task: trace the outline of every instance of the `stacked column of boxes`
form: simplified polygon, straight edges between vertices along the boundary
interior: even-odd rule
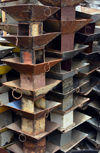
[[[5,105],[9,108],[14,111],[21,116],[21,120],[18,121],[6,127],[15,132],[19,135],[19,140],[23,142],[23,145],[18,141],[12,146],[7,149],[11,150],[11,151],[15,152],[14,148],[17,147],[17,149],[25,153],[36,152],[53,152],[59,150],[59,147],[48,142],[46,144],[46,136],[62,125],[44,119],[49,116],[48,115],[51,110],[60,105],[60,103],[52,101],[46,100],[45,95],[46,93],[60,83],[62,81],[58,80],[45,78],[45,73],[50,70],[50,68],[62,60],[62,59],[55,58],[45,57],[45,46],[56,37],[60,34],[57,32],[47,33],[43,34],[43,21],[60,9],[59,7],[55,7],[40,5],[24,4],[19,5],[5,7],[2,7],[2,11],[3,10],[11,16],[18,21],[18,25],[17,36],[13,35],[5,36],[7,40],[20,47],[20,57],[1,60],[16,70],[20,73],[20,79],[4,83],[8,87],[12,88],[12,96],[18,100]],[[15,92],[18,92],[20,94],[19,97],[15,97]],[[22,99],[19,101],[20,97]]]
[[[77,3],[70,1],[70,3],[63,2],[62,4],[61,0],[59,5],[57,5],[52,2],[51,1],[51,5],[56,6],[54,5],[59,6],[60,4],[61,10],[48,19],[44,22],[44,30],[48,32],[61,32],[61,35],[59,36],[46,46],[46,54],[47,56],[60,57],[63,59],[60,63],[55,66],[47,73],[47,77],[49,77],[62,80],[62,82],[51,91],[50,91],[48,95],[47,94],[48,99],[52,99],[52,100],[61,102],[63,104],[59,106],[59,109],[52,110],[54,111],[50,113],[50,120],[57,123],[60,123],[62,126],[48,136],[48,140],[57,145],[61,147],[61,151],[66,152],[67,152],[85,138],[88,136],[84,133],[79,132],[81,131],[76,131],[74,128],[91,118],[90,116],[81,113],[74,110],[78,107],[82,107],[88,100],[89,102],[89,98],[85,97],[80,94],[85,91],[85,87],[89,82],[89,80],[82,78],[78,78],[78,74],[86,68],[88,69],[89,65],[89,63],[80,61],[78,61],[73,57],[76,55],[81,52],[88,47],[87,45],[77,44],[75,44],[75,49],[74,46],[74,33],[83,27],[87,24],[93,20],[89,19],[77,20],[75,18],[75,3],[76,5],[80,2]],[[42,0],[42,3],[48,5],[48,2]],[[50,2],[49,0],[49,4],[50,6]]]

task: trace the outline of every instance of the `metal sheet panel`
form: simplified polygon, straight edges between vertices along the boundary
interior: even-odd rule
[[[0,8],[16,20],[19,21],[43,21],[45,20],[50,16],[56,12],[61,8],[57,7],[54,7],[41,5],[27,4],[18,4],[20,5],[6,6]]]
[[[18,56],[17,58],[3,59],[1,60],[4,62],[20,73],[24,74],[28,74],[33,75],[31,74],[37,75],[35,74],[43,73],[47,71],[56,64],[60,62],[62,59],[53,58],[47,57],[45,58],[45,62],[43,63],[33,65],[35,64],[31,64],[21,63],[21,60]]]

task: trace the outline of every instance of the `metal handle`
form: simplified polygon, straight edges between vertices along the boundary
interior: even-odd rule
[[[77,88],[76,91],[76,93],[79,93],[80,92],[80,88]]]
[[[97,144],[96,142],[95,146],[96,148],[100,148],[100,144]]]
[[[19,89],[16,88],[12,90],[12,96],[16,99],[18,100],[19,99],[22,97],[22,91]],[[21,95],[19,96],[21,97],[15,97],[14,95],[14,91],[17,91],[15,90],[19,90]]]
[[[5,6],[5,2],[4,1],[1,3],[4,7]]]
[[[19,138],[20,142],[25,142],[26,140],[26,136],[22,133],[21,133],[18,138]],[[25,138],[23,139],[23,141],[21,137]]]
[[[8,30],[9,29],[9,25],[5,25],[4,28],[4,30]]]
[[[48,62],[46,65],[45,63],[44,70],[45,72],[49,72],[50,70],[50,64]],[[48,66],[48,69],[46,71],[46,66]]]
[[[49,108],[46,113],[45,117],[48,118],[49,114]]]
[[[46,9],[45,7],[44,14],[44,15],[49,17],[50,15],[51,17],[51,10],[48,6]],[[49,10],[49,14],[46,14],[46,10]]]

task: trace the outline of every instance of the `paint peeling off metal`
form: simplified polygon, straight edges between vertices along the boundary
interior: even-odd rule
[[[50,133],[57,129],[57,128],[61,126],[60,124],[57,124],[53,122],[46,120],[46,128],[45,132],[44,132],[41,134],[36,135],[36,136],[26,134],[28,133],[23,133],[21,130],[21,121],[20,120],[7,126],[6,127],[11,130],[15,131],[17,134],[21,134],[21,133],[25,134],[27,139],[33,140],[37,141],[35,140],[40,140],[42,138],[46,136]]]
[[[93,86],[93,91],[96,92],[100,97],[100,84],[98,85],[94,87]]]
[[[88,134],[86,134],[77,130],[73,130],[72,133],[72,138],[71,142],[70,142],[66,144],[62,147],[61,146],[61,151],[63,151],[65,153],[72,149],[74,147],[80,142],[88,136]]]
[[[65,21],[53,20],[49,19],[45,21],[44,24],[44,31],[49,32],[61,32],[63,34],[72,34],[78,31],[86,25],[92,21],[92,19],[83,19],[79,20]]]
[[[90,116],[83,114],[77,111],[74,111],[74,122],[73,120],[74,124],[75,125],[67,127],[66,129],[60,128],[58,128],[58,130],[64,133],[65,133],[75,128],[83,123],[91,118]]]
[[[0,60],[4,62],[20,73],[24,74],[28,74],[33,75],[31,74],[37,75],[35,74],[43,73],[48,70],[49,66],[51,68],[53,66],[62,60],[62,59],[53,58],[47,57],[45,58],[45,62],[40,64],[34,64],[36,65],[32,64],[27,64],[19,62],[22,60],[19,58],[20,57],[16,58],[4,59]]]
[[[1,7],[1,9],[11,16],[13,18],[18,21],[43,21],[47,19],[48,17],[52,15],[60,9],[59,7],[54,7],[41,5],[27,4],[18,4],[20,5],[15,5],[11,6]]]
[[[75,57],[81,60],[90,59],[92,60],[94,57],[98,56],[100,51],[95,51],[91,53],[80,53]]]
[[[84,64],[80,66],[79,63],[80,62],[78,62],[74,64],[74,61],[73,63],[74,67],[73,68],[71,71],[60,70],[62,71],[60,73],[51,71],[47,73],[47,77],[51,77],[55,79],[64,80],[75,75],[77,71],[78,72],[81,71],[84,67],[89,66],[89,63],[84,63]],[[75,66],[75,64],[76,64],[76,65]]]
[[[100,98],[97,98],[97,99],[88,104],[88,106],[92,108],[99,114],[100,114],[100,103],[99,105]]]
[[[87,121],[90,125],[98,131],[100,131],[99,120],[100,120],[99,117],[93,117],[93,118]]]
[[[46,109],[45,110],[41,109],[35,107],[34,109],[34,113],[32,113],[21,110],[21,105],[20,101],[17,101],[11,102],[5,105],[5,106],[9,108],[13,111],[17,113],[19,115],[26,118],[31,119],[36,119],[42,117],[46,117],[46,114],[48,114],[48,112],[52,111],[54,109],[60,105],[61,105],[61,104],[57,102],[51,101],[46,100]]]
[[[99,39],[100,33],[96,33],[89,35],[84,34],[77,32],[75,35],[75,41],[78,41],[84,43],[88,43],[93,41],[97,39],[98,37]]]
[[[86,68],[83,69],[81,73],[81,70],[76,76],[80,78],[83,78],[91,74],[99,68],[100,68],[100,62],[92,61],[90,61],[89,72],[86,72]]]
[[[47,49],[49,50],[46,50],[46,56],[60,58],[62,58],[63,61],[67,60],[74,57],[75,56],[84,50],[89,46],[87,45],[75,44],[74,50],[70,51],[68,51],[61,53],[60,51],[54,50],[49,49],[51,50]]]
[[[32,48],[30,49],[40,48],[44,47],[46,45],[61,33],[59,32],[53,32],[55,33],[50,33],[44,34],[37,36],[17,36],[11,35],[13,36],[9,35],[11,36],[4,36],[3,38],[7,39],[9,41],[13,44],[16,45],[16,39],[17,41],[17,45],[21,48],[26,48],[28,49]]]
[[[0,29],[1,29],[11,34],[16,34],[17,32],[17,25],[7,24],[2,22],[1,24],[0,22]]]
[[[44,87],[42,87],[38,89],[32,90],[24,89],[20,87],[20,80],[19,79],[17,80],[11,81],[4,83],[3,84],[7,86],[13,90],[16,89],[16,92],[20,93],[23,92],[21,93],[29,96],[34,96],[34,98],[39,97],[37,96],[44,95],[45,94],[57,85],[62,81],[51,79],[46,79],[46,86]]]
[[[72,7],[70,6],[75,6],[79,4],[85,0],[69,0],[71,1],[67,0],[55,0],[57,1],[51,0],[38,0],[45,5],[56,6],[60,7],[59,6],[63,7],[67,6],[70,7],[68,6]]]
[[[84,104],[85,103],[91,99],[84,97],[74,94],[74,98],[72,99],[74,99],[73,106],[67,110],[65,111],[58,109],[54,109],[53,112],[58,114],[65,115],[66,113],[70,113],[69,112],[74,110],[79,107],[80,109]]]

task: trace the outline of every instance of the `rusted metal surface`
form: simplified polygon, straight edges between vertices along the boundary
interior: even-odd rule
[[[68,95],[69,95],[75,92],[75,91],[79,93],[80,93],[81,90],[83,86],[87,85],[87,84],[90,82],[85,80],[85,82],[83,79],[83,82],[78,82],[76,79],[76,82],[73,87],[73,88],[74,89],[69,92],[65,94],[62,93],[58,91],[50,91],[50,93],[54,94],[54,95],[59,97],[60,98],[64,98],[64,99],[68,97]]]
[[[100,63],[95,61],[90,61],[89,72],[88,69],[85,68],[77,74],[77,77],[82,78],[87,76],[91,74],[95,71],[99,69],[100,67]]]
[[[21,109],[21,102],[19,101],[12,102],[5,105],[5,106],[9,108],[13,111],[15,112],[19,115],[26,118],[33,119],[33,120],[39,118],[40,117],[44,117],[45,116],[46,118],[46,113],[48,116],[48,113],[52,111],[54,109],[60,105],[61,105],[59,102],[51,101],[46,100],[46,106],[45,110],[41,109],[35,107],[34,109],[34,113],[30,113],[29,111],[25,111]]]
[[[74,147],[80,142],[88,136],[88,134],[86,134],[77,130],[72,130],[72,135],[71,142],[67,143],[62,147],[61,146],[61,151],[66,152],[67,152],[73,148]]]
[[[82,0],[70,0],[72,1],[66,0],[59,0],[55,1],[51,0],[41,0],[39,1],[45,5],[56,6],[57,6],[61,7],[59,6],[63,7],[67,6],[70,7],[68,6],[72,7],[70,6],[75,6],[81,3],[82,2],[84,1]]]
[[[81,13],[78,9],[76,12],[76,18],[78,18],[85,19],[83,18],[87,19],[91,19],[93,20],[89,23],[96,23],[99,19],[99,14],[96,14],[92,15],[82,12]]]
[[[79,31],[79,30],[90,22],[91,22],[91,19],[87,19],[77,20],[69,21],[65,21],[53,20],[49,19],[45,21],[44,24],[44,30],[47,32],[61,32],[63,34],[71,34],[76,32]]]
[[[56,12],[61,8],[57,7],[54,7],[41,5],[27,4],[18,4],[20,5],[7,6],[9,7],[5,6],[7,7],[2,7],[0,8],[16,20],[19,21],[43,21],[45,20],[50,16]]]
[[[74,57],[75,56],[81,52],[89,46],[87,45],[75,44],[74,49],[75,50],[67,51],[62,53],[58,50],[49,49],[49,47],[46,51],[46,56],[60,58],[62,58],[63,62],[65,60],[67,60]]]
[[[79,94],[82,95],[87,96],[91,93],[94,92],[93,89],[95,87],[99,84],[100,80],[98,77],[95,77],[91,75],[88,83],[84,85],[82,89],[81,90],[80,92],[79,90]]]
[[[99,55],[99,51],[95,51],[88,54],[89,53],[83,53],[83,52],[78,54],[77,56],[76,54],[76,58],[83,60],[90,59],[91,60],[97,56]]]
[[[98,37],[99,39],[100,33],[96,33],[89,35],[84,34],[77,32],[75,35],[75,41],[81,42],[84,43],[89,43],[97,39]]]
[[[46,121],[46,128],[45,132],[44,132],[41,134],[35,135],[37,136],[29,135],[27,133],[23,133],[24,134],[25,134],[26,138],[30,140],[36,141],[41,139],[42,138],[46,136],[50,133],[57,129],[57,128],[61,126],[61,125],[51,122],[47,120]],[[11,124],[7,126],[6,127],[11,130],[15,131],[17,134],[21,134],[22,132],[21,129],[21,121],[17,121],[17,122]]]
[[[39,88],[44,87],[46,82],[45,81],[45,73],[41,73],[36,75],[31,75],[27,74],[29,75],[25,74],[20,74],[20,86],[21,88],[25,88],[26,89],[27,87],[27,90],[34,90]]]
[[[57,32],[53,32],[55,33],[50,33],[37,36],[31,37],[33,36],[4,36],[3,38],[7,39],[9,41],[13,44],[19,46],[21,48],[25,48],[29,49],[32,48],[30,49],[42,48],[46,45],[61,33]]]
[[[47,77],[51,77],[55,79],[64,80],[75,75],[75,74],[79,74],[77,73],[79,72],[85,67],[89,65],[89,63],[84,63],[83,65],[79,65],[79,62],[75,62],[77,63],[73,63],[73,67],[74,66],[70,71],[61,70],[59,74],[59,72],[55,72],[51,71],[47,73]]]
[[[4,46],[0,46],[0,58],[2,58],[11,52],[12,52],[12,51],[15,47]]]
[[[22,133],[28,133],[26,134],[36,136],[37,135],[45,132],[45,126],[46,122],[45,121],[45,117],[41,117],[37,119],[32,120],[27,118],[22,117],[21,120],[21,129]]]
[[[21,94],[21,93],[29,96],[34,96],[34,98],[39,97],[37,96],[44,95],[45,94],[57,85],[62,81],[51,79],[46,79],[46,86],[44,87],[38,88],[40,89],[31,90],[25,89],[20,87],[20,80],[18,79],[19,80],[10,81],[3,84],[5,85],[12,89],[15,89],[16,91],[17,92]]]
[[[74,99],[73,106],[72,107],[65,111],[63,111],[60,109],[54,109],[53,112],[64,115],[65,114],[69,112],[74,110],[79,107],[82,107],[84,103],[85,103],[90,100],[89,99],[89,98],[84,97],[74,94],[74,96],[73,101]],[[50,98],[52,95],[51,93]]]
[[[98,115],[97,117],[94,117],[87,121],[90,125],[98,131],[100,131],[100,124],[98,123],[100,123]]]
[[[75,6],[73,7],[62,7],[61,10],[61,21],[68,21],[75,20]]]
[[[0,149],[0,153],[9,153],[7,151],[1,148]]]
[[[0,23],[0,29],[7,32],[8,33],[13,34],[17,34],[17,25],[8,24],[4,23]]]
[[[45,152],[46,150],[46,138],[45,137],[40,140],[36,142],[31,142],[33,141],[25,140],[27,141],[23,143],[23,152],[25,153],[29,153],[34,152],[35,153],[40,152],[41,149],[41,152]]]
[[[22,144],[21,142],[16,142],[16,143],[7,148],[9,150],[15,153],[23,153],[23,149]],[[52,142],[46,141],[46,153],[52,153],[50,152],[54,153],[60,149],[60,147],[55,145],[55,144],[50,143]],[[2,152],[0,153],[4,153],[6,152]]]
[[[62,59],[53,58],[47,57],[45,58],[45,62],[40,64],[34,64],[36,65],[32,64],[21,63],[21,59],[19,57],[17,58],[3,59],[1,60],[4,62],[20,73],[25,74],[27,74],[32,75],[32,74],[36,75],[40,73],[43,73],[48,70],[56,64],[62,60]]]

